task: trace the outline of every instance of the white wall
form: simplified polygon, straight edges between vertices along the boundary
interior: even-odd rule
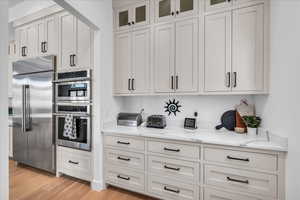
[[[0,89],[1,93],[0,98],[0,125],[1,129],[0,150],[0,161],[1,159],[0,166],[0,200],[8,200],[9,196],[8,187],[9,187],[8,178],[8,143],[9,145],[8,138],[8,76],[7,78],[8,70],[8,55],[7,51],[8,39],[8,6],[7,1],[3,0],[0,3],[0,25],[1,29],[0,34]]]
[[[25,0],[25,1],[18,4],[9,9],[9,22],[13,21],[14,20],[19,19],[27,15],[31,14],[40,10],[44,8],[46,8],[54,4],[55,3],[51,0]]]
[[[143,107],[145,110],[145,115],[158,114],[162,114],[166,115],[164,106],[166,101],[175,99],[180,101],[182,107],[180,108],[181,112],[175,117],[173,114],[167,118],[167,122],[171,125],[183,125],[184,119],[186,117],[193,117],[194,112],[197,111],[198,113],[198,121],[200,122],[199,127],[208,128],[213,128],[220,123],[220,119],[222,114],[226,111],[234,108],[235,104],[239,104],[240,100],[244,98],[248,99],[249,103],[253,103],[253,96],[153,96],[151,97],[122,97],[124,100],[124,105],[121,111],[139,112]]]
[[[287,163],[287,200],[296,200],[300,199],[300,158],[300,148],[299,144],[300,140],[299,124],[300,116],[300,53],[299,49],[300,43],[300,1],[296,0],[271,0],[271,59],[270,88],[270,96],[260,96],[255,98],[258,112],[262,114],[263,118],[263,126],[283,136],[288,137],[289,141],[289,149]]]

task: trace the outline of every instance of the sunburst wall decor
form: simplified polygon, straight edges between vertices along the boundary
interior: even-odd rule
[[[172,102],[170,99],[167,103],[166,101],[166,106],[163,108],[167,109],[164,111],[169,113],[167,114],[170,115],[173,113],[176,116],[177,111],[178,112],[182,112],[178,109],[181,107],[182,107],[179,103],[179,101],[176,101],[174,98]]]

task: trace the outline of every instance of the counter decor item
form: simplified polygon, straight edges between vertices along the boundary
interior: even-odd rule
[[[167,109],[164,111],[169,113],[167,114],[170,115],[173,113],[176,116],[177,111],[178,112],[182,112],[178,109],[181,107],[182,107],[179,103],[179,101],[176,101],[174,98],[172,102],[170,99],[167,103],[166,101],[166,106],[163,108]]]
[[[243,120],[240,114],[238,113],[240,112],[236,112],[236,123],[235,132],[238,133],[242,134],[246,133],[247,128],[246,125]]]
[[[234,131],[236,126],[236,110],[230,110],[228,111],[227,111],[222,115],[221,120],[221,124],[217,126],[216,127],[217,131],[218,130],[222,128],[225,128],[230,131]]]
[[[243,119],[247,126],[247,133],[250,137],[251,136],[255,137],[257,134],[257,128],[260,126],[261,122],[261,118],[257,116],[243,116]]]

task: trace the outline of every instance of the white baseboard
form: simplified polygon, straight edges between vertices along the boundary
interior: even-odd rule
[[[106,185],[107,184],[105,184],[101,181],[93,180],[91,183],[91,189],[97,191],[105,190],[107,188]]]

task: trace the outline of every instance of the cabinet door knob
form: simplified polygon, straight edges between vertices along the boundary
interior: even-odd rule
[[[179,15],[180,11],[176,11],[176,14]]]
[[[171,15],[174,16],[176,14],[173,12],[171,12]]]
[[[130,23],[134,25],[136,23],[133,21]]]
[[[129,21],[128,23],[129,27],[131,24]]]

